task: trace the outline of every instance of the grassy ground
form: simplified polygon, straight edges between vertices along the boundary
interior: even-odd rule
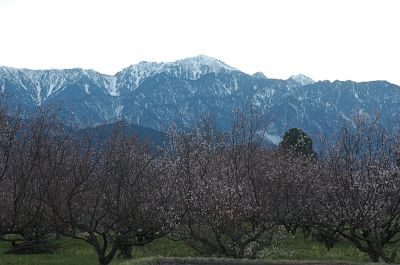
[[[280,251],[276,254],[267,258],[274,260],[318,260],[327,261],[336,260],[357,263],[365,263],[369,262],[368,256],[360,251],[348,242],[340,242],[335,245],[333,249],[327,250],[324,245],[312,239],[305,239],[301,236],[297,236],[286,239],[284,244],[281,246]]]
[[[0,264],[3,265],[60,265],[58,264],[73,265],[96,264],[96,257],[94,252],[86,243],[74,240],[66,239],[62,239],[60,243],[61,249],[54,254],[49,254],[21,255],[16,255],[4,254],[3,252],[9,247],[10,243],[0,242]]]
[[[64,238],[56,243],[60,245],[60,249],[54,254],[16,255],[4,254],[4,252],[10,245],[10,243],[0,242],[0,265],[93,265],[97,264],[97,258],[93,249],[86,242]],[[138,247],[134,249],[134,257],[141,258],[154,256],[175,257],[193,257],[199,255],[193,250],[185,246],[182,242],[170,241],[164,238],[162,238],[144,247]],[[119,264],[125,260],[116,258],[112,264]]]
[[[331,261],[332,260],[366,264],[369,261],[367,256],[356,249],[348,243],[341,242],[329,251],[321,244],[310,239],[305,240],[300,236],[287,238],[277,254],[265,258],[274,261],[306,260]],[[8,255],[3,253],[9,246],[10,243],[0,242],[0,265],[93,265],[97,264],[97,258],[92,248],[84,242],[80,241],[63,238],[58,242],[62,248],[55,254],[45,255]],[[171,241],[165,238],[161,238],[144,247],[136,247],[134,250],[134,257],[138,259],[131,263],[118,258],[113,261],[113,264],[121,264],[148,265],[151,263],[149,257],[197,257],[200,255],[181,242]]]

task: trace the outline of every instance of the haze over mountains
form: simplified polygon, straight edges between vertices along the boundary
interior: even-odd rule
[[[252,106],[265,117],[273,119],[268,135],[269,140],[276,143],[286,130],[293,127],[301,128],[313,136],[321,134],[332,135],[343,120],[348,120],[357,113],[373,116],[379,111],[383,125],[391,129],[398,127],[400,104],[400,87],[385,81],[358,82],[348,81],[324,81],[314,82],[311,78],[301,75],[293,76],[286,80],[270,79],[262,73],[247,74],[216,59],[203,55],[199,56],[167,63],[141,62],[123,69],[113,76],[102,74],[92,70],[77,69],[55,70],[35,70],[0,67],[0,90],[6,93],[11,104],[29,110],[54,103],[62,107],[61,113],[83,128],[90,127],[105,123],[111,123],[123,118],[131,123],[161,131],[166,131],[172,122],[184,127],[194,127],[204,115],[210,115],[217,126],[225,129],[231,125],[234,109]]]

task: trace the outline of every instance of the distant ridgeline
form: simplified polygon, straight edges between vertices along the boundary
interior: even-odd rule
[[[81,128],[92,127],[106,123],[112,123],[123,118],[130,123],[160,131],[167,131],[172,122],[181,127],[193,128],[205,116],[209,116],[215,125],[221,128],[229,128],[232,123],[234,110],[238,108],[245,109],[250,106],[266,120],[272,120],[266,137],[273,143],[278,143],[284,132],[293,127],[301,128],[313,137],[321,134],[330,136],[334,134],[342,122],[350,121],[354,115],[360,114],[375,117],[379,112],[381,124],[391,130],[397,129],[400,112],[400,87],[385,81],[376,81],[359,83],[351,81],[326,81],[314,82],[311,78],[301,75],[293,76],[286,80],[270,79],[260,72],[250,76],[218,60],[204,55],[168,63],[143,62],[130,66],[111,76],[102,74],[92,70],[75,69],[59,70],[34,70],[0,67],[0,90],[6,94],[9,104],[29,111],[37,106],[55,105],[61,108],[61,114]]]

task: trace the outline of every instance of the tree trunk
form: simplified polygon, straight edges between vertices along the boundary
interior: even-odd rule
[[[108,265],[107,261],[104,259],[99,258],[99,265]]]
[[[107,265],[111,262],[115,255],[118,249],[118,245],[115,241],[107,255],[105,251],[97,245],[97,247],[95,246],[96,251],[98,256],[99,264],[100,265]]]
[[[133,253],[132,255],[133,247],[131,246],[122,245],[120,248],[120,257],[121,255],[123,259],[133,259]]]
[[[103,256],[99,256],[98,261],[99,259],[99,265],[108,265],[111,261],[112,259],[113,258],[107,255],[108,256],[101,255]]]
[[[368,255],[371,261],[372,262],[376,263],[379,262],[379,255],[372,251],[371,251],[367,253],[369,254]]]

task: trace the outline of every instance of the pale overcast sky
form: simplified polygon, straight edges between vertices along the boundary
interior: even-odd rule
[[[303,73],[317,80],[345,80],[350,79],[358,81],[384,79],[400,85],[400,0],[394,0],[210,0],[0,0],[0,65],[38,69],[51,68],[70,68],[74,67],[89,68],[108,74],[113,74],[123,68],[141,61],[172,61],[182,58],[205,54],[219,59],[249,74],[259,71],[272,78],[288,78],[291,74]]]

